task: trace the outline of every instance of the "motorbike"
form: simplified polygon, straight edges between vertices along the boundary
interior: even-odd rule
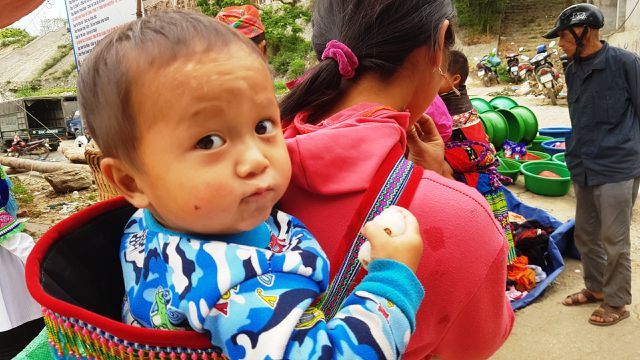
[[[561,75],[554,67],[550,59],[551,55],[548,50],[545,44],[538,46],[537,51],[538,52],[531,61],[531,65],[535,68],[534,72],[538,83],[541,88],[545,92],[545,96],[550,99],[553,105],[557,105],[557,95],[561,92],[562,87],[559,83]],[[555,46],[555,41],[552,41],[549,47],[551,48]],[[556,55],[558,50],[553,50]]]
[[[49,144],[49,139],[42,139],[29,142],[26,142],[18,137],[16,140],[14,137],[14,141],[9,149],[8,148],[7,154],[8,156],[17,157],[24,157],[45,160],[49,155],[51,150]]]
[[[492,85],[492,83],[499,84],[497,72],[497,67],[500,65],[501,61],[496,54],[496,48],[489,55],[485,55],[477,64],[476,67],[478,70],[478,76],[482,82],[484,86],[488,87]]]
[[[521,66],[520,61],[520,53],[525,49],[521,47],[517,53],[510,53],[506,56],[506,60],[508,69],[508,75],[512,82],[516,84],[520,83],[522,80],[526,79],[526,70],[523,74],[522,70],[524,70],[527,68],[525,66]]]

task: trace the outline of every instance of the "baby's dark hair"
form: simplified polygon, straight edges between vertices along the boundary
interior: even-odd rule
[[[249,54],[255,54],[261,62],[263,59],[257,48],[251,41],[229,26],[211,18],[198,13],[186,11],[163,11],[156,14],[133,21],[118,28],[101,40],[81,66],[78,81],[78,96],[80,110],[89,130],[105,157],[119,158],[128,163],[137,164],[136,145],[138,131],[134,117],[131,91],[136,75],[159,66],[167,66],[187,56],[211,53],[221,53],[233,46],[239,46],[245,48]]]
[[[355,80],[363,73],[372,72],[384,78],[389,78],[395,74],[410,53],[417,48],[427,45],[432,49],[436,48],[439,28],[442,22],[453,17],[454,11],[450,0],[315,0],[313,14],[313,33],[312,44],[319,61],[327,43],[332,40],[340,41],[350,48],[360,62],[356,71]],[[290,121],[298,112],[306,110],[311,112],[310,122],[318,121],[318,114],[335,104],[347,84],[343,84],[337,62],[329,59],[322,61],[310,70],[306,79],[296,86],[281,102],[281,112],[283,120]],[[446,34],[446,48],[450,47],[456,40],[451,26]]]
[[[451,75],[460,75],[461,79],[460,80],[459,86],[465,85],[469,72],[469,65],[467,57],[461,51],[455,50],[450,50],[448,57],[448,62],[447,73]]]

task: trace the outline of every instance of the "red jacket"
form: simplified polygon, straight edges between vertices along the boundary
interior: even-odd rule
[[[417,327],[404,358],[419,359],[435,355],[445,359],[466,359],[487,358],[501,346],[510,333],[515,318],[505,294],[506,268],[506,244],[501,228],[497,225],[485,199],[474,189],[442,177],[430,171],[425,171],[409,209],[419,219],[425,244],[423,257],[417,274],[425,289],[425,298],[417,315]],[[304,115],[299,115],[294,123],[284,130],[293,166],[292,180],[288,190],[279,205],[282,210],[293,214],[304,222],[319,241],[334,267],[340,266],[345,254],[337,254],[339,242],[360,200],[381,162],[393,147],[405,148],[409,113],[382,110],[367,118],[361,115],[378,104],[360,104],[332,116],[317,126],[304,124]]]

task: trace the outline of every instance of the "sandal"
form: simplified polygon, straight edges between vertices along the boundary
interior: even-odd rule
[[[562,303],[563,305],[568,306],[575,306],[587,304],[594,303],[602,301],[602,299],[596,298],[594,294],[588,289],[584,288],[581,291],[568,295]],[[586,300],[581,302],[579,296],[582,294]],[[572,300],[570,304],[565,302],[568,299]]]
[[[604,303],[592,313],[591,317],[595,316],[599,317],[603,319],[603,321],[595,321],[590,318],[589,321],[592,325],[601,326],[610,326],[615,324],[622,320],[627,318],[630,316],[630,312],[625,310],[624,306],[617,308]]]

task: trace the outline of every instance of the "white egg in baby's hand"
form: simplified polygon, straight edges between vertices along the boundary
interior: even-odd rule
[[[404,216],[396,207],[392,206],[384,210],[377,216],[372,220],[383,228],[389,230],[388,235],[395,237],[399,236],[405,233],[406,227]]]
[[[371,261],[371,245],[369,241],[365,241],[361,246],[358,253],[358,259],[360,262],[364,269],[368,269],[369,262]]]

